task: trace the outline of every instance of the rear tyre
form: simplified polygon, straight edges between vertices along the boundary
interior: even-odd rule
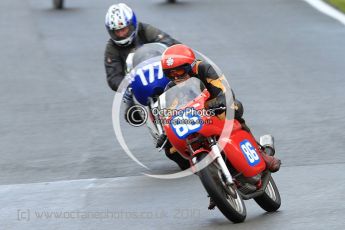
[[[271,175],[265,190],[265,193],[258,197],[254,198],[254,199],[259,206],[263,209],[268,212],[272,212],[276,211],[280,208],[281,204],[281,199],[278,188],[277,187]]]
[[[244,204],[243,200],[239,194],[235,186],[230,187],[225,184],[222,178],[222,176],[214,160],[213,162],[199,172],[199,176],[202,183],[209,195],[213,200],[218,208],[223,214],[227,218],[231,221],[235,223],[239,223],[244,221],[246,217],[246,208]],[[208,153],[200,153],[198,159],[199,163],[204,157],[206,157]]]
[[[62,9],[64,5],[64,0],[53,0],[53,5],[55,9]]]

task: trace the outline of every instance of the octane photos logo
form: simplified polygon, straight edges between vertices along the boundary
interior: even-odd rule
[[[216,112],[212,109],[204,109],[198,110],[192,107],[188,107],[184,109],[163,109],[153,108],[151,112],[154,118],[159,118],[153,120],[153,123],[157,125],[178,125],[182,124],[191,125],[199,124],[201,125],[213,123],[211,119],[199,119],[202,117],[208,117],[215,116]],[[148,113],[144,106],[138,105],[134,105],[128,109],[125,115],[128,122],[131,126],[138,127],[144,125],[147,121],[148,117]]]
[[[115,135],[119,143],[126,154],[135,162],[147,170],[151,169],[138,160],[129,148],[125,139],[123,135],[122,130],[120,123],[120,119],[122,120],[123,116],[120,111],[123,96],[128,86],[131,84],[132,80],[130,77],[126,77],[121,83],[118,89],[118,93],[115,94],[113,103],[112,112],[113,130],[114,128]],[[143,173],[143,174],[153,178],[166,179],[173,179],[185,177],[193,174],[197,171],[199,171],[206,167],[215,160],[215,154],[211,152],[204,159],[199,162],[195,162],[192,170],[191,168],[180,172],[170,174],[156,175],[151,174],[147,173]],[[225,94],[227,104],[226,108],[226,112],[228,119],[225,119],[224,125],[221,133],[219,139],[228,139],[232,131],[233,126],[233,122],[231,121],[234,116],[234,110],[230,109],[233,99],[232,90],[226,79],[222,77],[222,81],[226,89]],[[132,107],[128,110],[126,114],[126,118],[130,124],[138,128],[138,126],[144,125],[148,119],[148,113],[145,107],[138,105]],[[218,75],[223,76],[219,68],[209,59],[203,55],[198,52],[195,53],[199,54],[202,58],[201,59],[205,60],[213,65]],[[151,112],[164,113],[162,114],[172,112],[179,113],[178,109],[173,111],[156,110]],[[195,110],[198,112],[203,114],[200,115],[213,115],[211,114],[204,114],[211,112],[204,110]],[[225,146],[219,146],[220,152]],[[154,59],[153,61],[158,61]],[[154,143],[151,144],[154,146]]]
[[[198,115],[199,116],[206,116],[208,117],[217,115],[213,109],[206,109],[204,108],[200,110],[192,107],[188,107],[184,109],[163,109],[153,108],[152,110],[152,114],[155,116],[161,116],[165,117],[176,116],[182,116],[185,114],[194,116]]]

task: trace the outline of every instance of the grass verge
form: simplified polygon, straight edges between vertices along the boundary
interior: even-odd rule
[[[335,7],[345,13],[345,0],[326,0],[326,2],[327,2]]]

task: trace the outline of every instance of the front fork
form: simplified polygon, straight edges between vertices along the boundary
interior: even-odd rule
[[[189,147],[189,151],[191,152],[194,157],[191,158],[191,168],[193,172],[193,173],[198,175],[198,170],[202,170],[204,167],[207,167],[207,163],[206,165],[201,165],[201,168],[195,167],[198,162],[197,155],[198,157],[198,153],[209,152],[209,155],[205,157],[210,157],[213,159],[210,159],[210,163],[214,162],[218,165],[215,165],[219,171],[216,173],[220,173],[220,175],[218,174],[219,178],[226,193],[235,199],[237,199],[238,194],[236,188],[236,186],[233,180],[233,178],[223,158],[220,150],[214,137],[209,137],[208,136],[207,141],[209,145],[207,149],[202,148],[195,151],[193,149],[191,144],[187,142]],[[211,149],[210,153],[209,151]],[[193,144],[193,139],[192,142]]]
[[[214,157],[219,166],[221,171],[223,174],[225,178],[225,181],[228,186],[233,185],[233,179],[227,166],[222,156],[216,141],[213,138],[209,137],[208,136],[208,140],[211,146],[211,155],[212,153]]]
[[[216,161],[218,165],[217,166],[221,172],[223,177],[223,179],[226,185],[231,186],[234,184],[232,177],[228,168],[226,165],[221,153],[217,144],[217,142],[214,137],[207,137],[207,141],[211,150],[210,153],[211,158],[212,156],[212,162]],[[192,147],[192,144],[200,140],[200,137],[196,137],[193,139],[187,139],[187,143],[189,150],[193,157],[194,156],[191,160],[192,169],[195,174],[198,170],[198,169],[194,167],[198,162],[197,157],[198,153],[208,151],[210,151],[203,148],[199,149],[195,151]],[[202,168],[206,166],[201,166]]]

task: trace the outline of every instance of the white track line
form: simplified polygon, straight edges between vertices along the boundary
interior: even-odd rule
[[[76,184],[78,185],[82,184],[83,185],[87,185],[87,187],[93,187],[95,183],[99,184],[96,186],[103,186],[109,184],[116,184],[119,182],[133,180],[138,180],[142,181],[144,177],[145,176],[131,176],[129,177],[125,177],[105,178],[101,178],[97,179],[97,178],[84,179],[62,180],[59,181],[43,182],[24,183],[20,184],[6,184],[0,185],[0,193],[5,190],[8,189],[18,188],[29,187],[36,187],[63,186]]]
[[[308,3],[321,12],[337,20],[343,24],[345,25],[345,15],[328,4],[326,3],[322,0],[303,0]]]

